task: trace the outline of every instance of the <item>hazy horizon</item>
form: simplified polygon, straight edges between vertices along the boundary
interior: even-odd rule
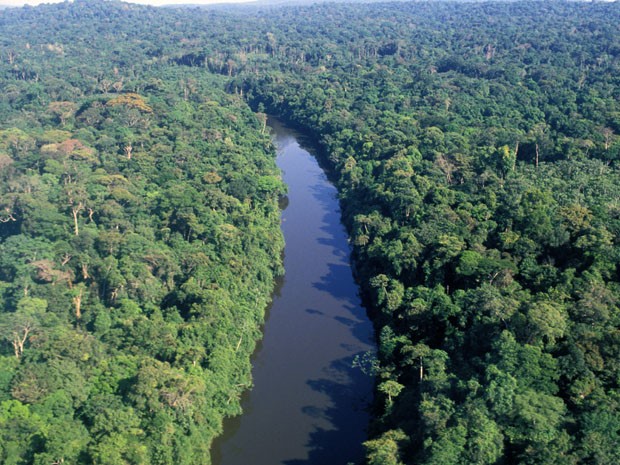
[[[130,0],[126,3],[146,4],[156,6],[188,4],[206,4],[229,3],[248,3],[256,0]],[[7,6],[13,6],[17,7],[27,5],[35,6],[36,5],[48,3],[61,3],[67,0],[0,0],[0,5]]]

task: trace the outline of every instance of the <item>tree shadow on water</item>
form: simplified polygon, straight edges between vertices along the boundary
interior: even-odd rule
[[[321,179],[314,185],[308,187],[315,199],[322,207],[323,214],[320,229],[327,235],[317,238],[320,244],[332,247],[334,255],[347,261],[350,254],[350,250],[345,229],[342,223],[341,212],[336,189],[324,179]]]
[[[351,268],[348,263],[344,264],[328,263],[328,272],[320,278],[320,281],[312,283],[313,287],[323,292],[330,294],[340,300],[344,300],[352,306],[359,306],[358,288],[353,280]]]
[[[307,459],[295,459],[283,461],[283,465],[345,465],[349,463],[362,464],[364,453],[362,443],[366,440],[369,417],[369,409],[372,399],[373,377],[364,374],[359,368],[353,368],[352,363],[356,354],[332,362],[325,373],[327,377],[308,381],[308,385],[314,390],[327,396],[329,400],[323,408],[315,406],[306,406],[301,409],[305,414],[329,424],[329,428],[318,427],[311,435],[306,447],[310,448]]]
[[[328,318],[332,318],[339,323],[349,328],[350,332],[354,339],[364,346],[372,345],[373,335],[373,330],[372,326],[368,320],[356,318],[355,311],[364,311],[364,309],[351,306],[346,308],[351,312],[351,318],[342,316],[332,316],[325,312],[317,309],[311,308],[306,309],[305,312],[316,317]],[[351,353],[360,350],[359,344],[343,344],[341,346]]]

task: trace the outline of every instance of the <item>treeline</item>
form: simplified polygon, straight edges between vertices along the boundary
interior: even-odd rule
[[[79,2],[0,12],[0,98],[0,463],[5,464],[208,464],[211,439],[221,432],[222,417],[240,414],[239,397],[251,384],[249,363],[276,277],[282,270],[278,198],[285,192],[274,161],[272,144],[260,122],[243,101],[224,92],[222,80],[200,70],[188,70],[171,63],[150,63],[150,47],[158,43],[157,29],[177,19],[174,15],[160,17],[154,9],[103,2]]]
[[[617,463],[620,459],[620,364],[620,285],[620,175],[618,162],[620,153],[620,43],[617,32],[620,10],[617,4],[537,3],[326,5],[269,12],[268,26],[276,46],[267,66],[253,73],[259,58],[231,83],[230,90],[245,95],[254,106],[280,115],[314,135],[337,181],[354,252],[357,275],[374,318],[380,345],[375,419],[367,449],[369,464],[532,464]]]

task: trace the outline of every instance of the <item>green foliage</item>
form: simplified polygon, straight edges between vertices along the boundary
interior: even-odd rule
[[[365,445],[368,450],[368,461],[369,465],[402,465],[399,448],[401,443],[406,440],[407,436],[400,430],[395,430],[391,431],[387,431],[379,438],[366,442]]]
[[[530,464],[618,463],[618,435],[620,214],[618,61],[620,11],[615,3],[553,2],[334,4],[222,11],[162,10],[111,2],[79,2],[2,11],[0,162],[0,402],[0,452],[3,463],[181,463],[209,463],[208,447],[224,416],[238,413],[239,388],[249,381],[249,359],[275,275],[281,271],[277,197],[284,192],[263,126],[266,113],[276,113],[314,137],[338,187],[359,281],[379,333],[379,360],[370,363],[378,378],[377,413],[366,448],[368,464],[435,463]]]
[[[230,91],[242,92],[256,109],[281,115],[319,140],[322,156],[339,188],[358,278],[380,335],[376,417],[367,450],[369,463],[611,463],[617,437],[618,351],[619,298],[618,207],[620,179],[616,157],[618,100],[616,76],[620,73],[616,27],[620,17],[618,5],[520,2],[474,4],[433,2],[426,4],[319,5],[259,12],[279,47],[269,49],[271,58],[263,62],[253,55],[231,83]],[[607,441],[594,425],[588,407],[609,405],[609,417],[599,419],[611,440]],[[256,47],[268,47],[249,30]],[[402,432],[406,441],[394,440],[389,434]],[[588,439],[601,446],[597,451],[584,444]]]
[[[240,386],[250,385],[250,358],[281,261],[278,198],[285,191],[274,162],[271,142],[251,110],[239,97],[226,95],[221,78],[198,69],[189,70],[158,54],[181,53],[180,40],[166,37],[187,14],[110,2],[80,2],[3,11],[0,15],[3,45],[0,67],[0,86],[8,91],[0,97],[0,365],[0,462],[4,464],[210,464],[209,447],[225,416],[239,413]],[[201,18],[188,28],[200,28]]]

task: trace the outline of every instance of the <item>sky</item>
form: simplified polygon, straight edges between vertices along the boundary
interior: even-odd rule
[[[224,3],[235,3],[251,1],[253,0],[126,0],[131,3],[148,4],[158,6],[162,5],[181,4],[201,4]],[[31,5],[37,5],[43,3],[59,3],[65,0],[0,0],[0,5],[22,6],[26,4]]]

